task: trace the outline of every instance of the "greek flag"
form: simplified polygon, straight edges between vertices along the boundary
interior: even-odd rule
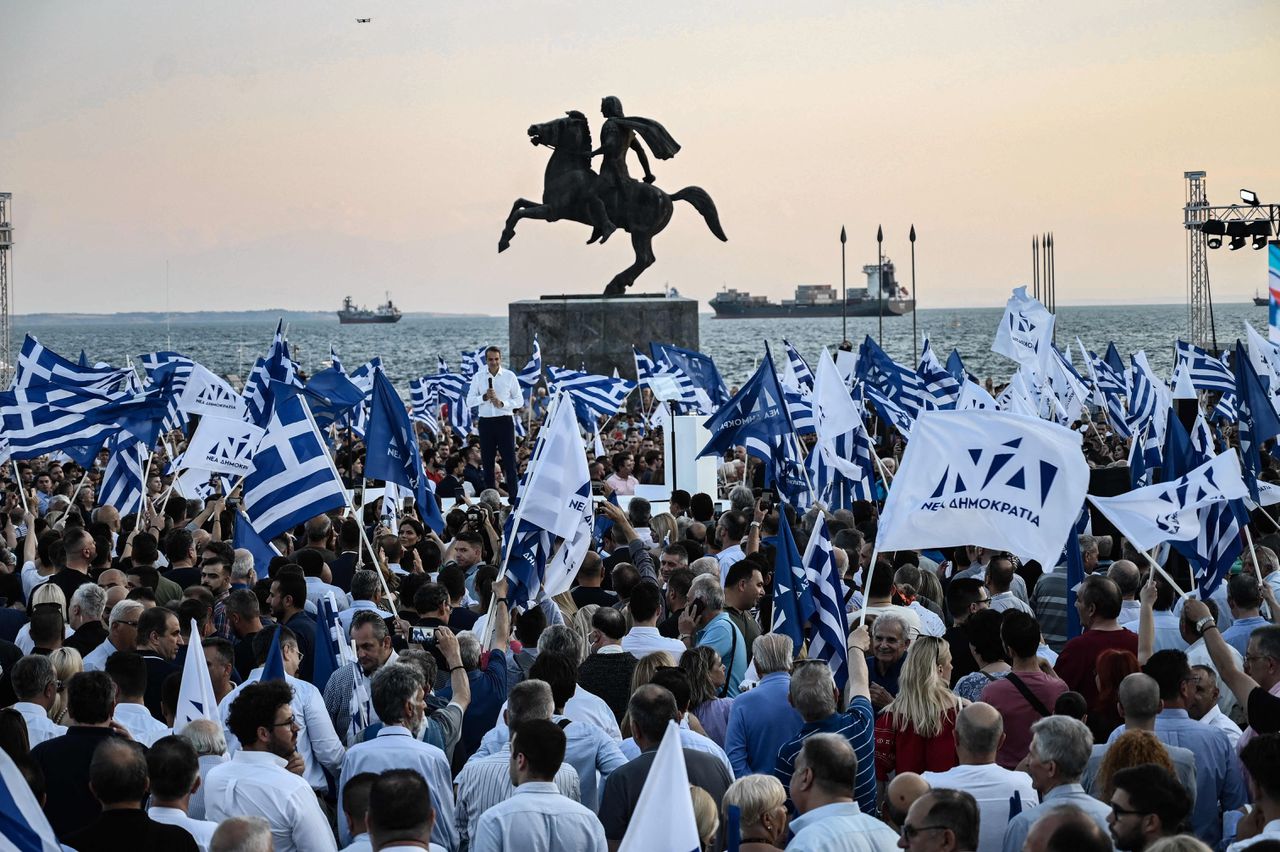
[[[806,361],[790,342],[784,338],[783,342],[787,357],[786,367],[784,371],[784,385],[788,385],[804,394],[813,391],[815,376]]]
[[[1131,432],[1135,432],[1139,430],[1154,418],[1161,405],[1160,393],[1162,385],[1152,372],[1146,360],[1145,352],[1138,352],[1131,356],[1131,368],[1128,374],[1128,412],[1127,423]]]
[[[1178,339],[1176,346],[1178,366],[1186,365],[1192,386],[1198,390],[1232,393],[1235,391],[1235,379],[1234,375],[1223,359],[1216,358],[1200,347]]]
[[[1090,500],[1137,549],[1148,550],[1164,542],[1193,541],[1201,534],[1201,521],[1197,513],[1200,508],[1243,498],[1249,492],[1242,477],[1239,460],[1234,453],[1225,453],[1213,458],[1184,476],[1169,482],[1151,485],[1109,498],[1089,496]]]
[[[548,368],[550,391],[567,393],[572,400],[580,422],[588,428],[597,416],[611,416],[623,410],[627,397],[637,386],[636,382],[581,372],[553,366]]]
[[[1092,351],[1085,348],[1084,344],[1077,337],[1077,343],[1081,351],[1092,381],[1098,393],[1106,395],[1122,395],[1126,393],[1126,386],[1123,376],[1123,372],[1117,373],[1109,362]],[[1110,352],[1115,352],[1114,343],[1110,343]]]
[[[1213,408],[1209,415],[1209,420],[1214,421],[1220,420],[1230,423],[1236,422],[1237,418],[1236,407],[1235,401],[1237,396],[1233,393],[1228,394],[1223,394]]]
[[[805,392],[794,390],[783,385],[782,389],[789,416],[797,434],[813,434],[816,430],[813,406],[808,396]]]
[[[425,425],[430,432],[436,437],[440,437],[440,425],[438,416],[439,404],[439,397],[438,386],[429,383],[423,378],[411,379],[410,385],[412,409],[412,419]]]
[[[779,528],[777,539],[773,580],[773,595],[772,632],[783,634],[791,638],[794,652],[798,654],[804,646],[807,636],[807,628],[817,611],[817,606],[810,588],[810,580],[790,528],[785,507],[781,504],[778,508]],[[840,601],[843,610],[843,597]]]
[[[258,359],[246,382],[241,394],[246,403],[248,418],[257,425],[264,426],[269,419],[274,399],[271,388],[273,383],[301,388],[302,383],[298,375],[298,366],[289,356],[288,345],[283,333],[282,319],[278,324],[271,346],[266,357]]]
[[[123,429],[132,430],[144,425],[135,418],[152,414],[164,417],[163,402],[158,391],[151,395],[118,394],[107,396],[95,391],[71,388],[65,389],[46,384],[0,392],[0,431],[8,439],[12,459],[31,459],[69,446],[99,445]],[[153,425],[158,429],[158,418]]]
[[[525,398],[527,403],[531,394],[541,380],[543,367],[540,345],[536,333],[533,340],[533,349],[530,359],[523,369],[516,375],[521,385],[525,390]]]
[[[458,374],[438,373],[423,377],[423,381],[436,388],[439,401],[448,404],[449,424],[460,441],[465,441],[473,426],[473,413],[466,401],[470,381]]]
[[[728,390],[712,358],[702,353],[663,343],[650,342],[650,352],[655,362],[669,364],[677,368],[692,380],[696,387],[705,393],[710,404],[716,406],[721,406],[727,403],[730,397]]]
[[[139,355],[139,359],[150,383],[155,384],[162,383],[168,379],[173,394],[168,403],[168,410],[162,428],[166,431],[185,428],[188,420],[187,413],[181,409],[180,402],[186,391],[187,385],[196,366],[193,360],[175,352],[163,351]]]
[[[961,387],[960,383],[939,361],[932,349],[929,339],[925,337],[920,363],[917,372],[926,392],[931,399],[933,408],[948,410],[956,408],[957,402]]]
[[[1242,530],[1250,519],[1243,498],[1213,504],[1197,510],[1198,533],[1193,540],[1172,542],[1172,547],[1184,556],[1191,566],[1201,599],[1206,600],[1214,593],[1243,549]]]
[[[928,393],[924,383],[915,371],[895,361],[868,335],[860,347],[857,365],[856,378],[872,387],[888,400],[894,403],[913,420],[923,408]]]
[[[27,335],[18,356],[11,388],[23,388],[47,386],[84,389],[107,395],[129,388],[131,380],[136,380],[132,370],[125,368],[82,366],[61,356],[46,348],[33,336]]]
[[[478,372],[481,368],[485,366],[485,353],[489,344],[474,349],[461,351],[461,374],[468,380]]]
[[[260,536],[268,542],[284,531],[324,513],[347,505],[345,492],[303,400],[299,395],[278,394],[267,424],[267,429],[253,458],[256,469],[244,479],[243,496],[244,512]]]
[[[341,374],[345,375],[345,371],[343,365],[334,345],[331,343],[330,351],[331,368]]]
[[[844,584],[834,560],[828,527],[824,518],[819,517],[808,543],[803,559],[805,576],[815,607],[811,626],[808,656],[812,659],[825,659],[831,667],[836,684],[842,693],[848,681],[848,659],[847,638],[849,631],[844,601]]]
[[[381,373],[383,369],[381,358],[375,357],[359,367],[349,375],[350,382],[364,394],[361,403],[354,408],[348,420],[348,424],[354,433],[363,439],[367,428],[374,383],[374,377],[376,373]]]
[[[847,392],[838,368],[825,349],[819,361],[812,398],[817,440],[806,461],[817,499],[826,501],[829,507],[848,509],[855,500],[870,500],[874,498],[874,479],[872,447],[864,426],[862,413]]]
[[[444,523],[433,495],[428,494],[427,480],[420,457],[417,437],[412,423],[401,400],[383,371],[379,369],[374,372],[371,411],[366,440],[366,476],[398,485],[414,494],[416,503],[425,522],[437,533],[444,531]]]
[[[803,453],[789,417],[782,389],[779,384],[770,351],[766,342],[766,354],[755,373],[726,404],[703,424],[711,433],[711,438],[698,455],[724,455],[732,446],[743,445],[749,454],[765,462],[765,486],[776,484],[780,492],[797,508],[807,508],[813,497],[802,463]]]
[[[638,381],[641,386],[648,386],[656,400],[679,403],[687,413],[707,415],[712,408],[709,397],[702,389],[697,387],[691,378],[678,367],[666,361],[656,362],[633,347],[633,356],[635,363]]]
[[[905,437],[909,437],[915,418],[895,402],[887,397],[874,387],[863,382],[859,387],[864,403],[869,402],[873,405],[880,418],[898,430]]]
[[[59,852],[63,849],[24,775],[5,751],[0,750],[0,800],[5,804],[0,809],[0,850],[19,852]],[[677,742],[676,757],[683,766]],[[692,805],[690,800],[688,811],[692,818]],[[60,791],[55,790],[53,795],[58,795]]]
[[[140,511],[144,488],[143,476],[143,458],[146,448],[136,441],[123,439],[117,434],[108,443],[109,456],[99,491],[99,506],[113,506],[123,517]]]

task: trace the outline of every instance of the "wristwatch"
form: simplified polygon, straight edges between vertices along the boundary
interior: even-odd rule
[[[1206,615],[1197,621],[1194,626],[1195,630],[1197,636],[1201,636],[1205,631],[1211,627],[1215,627],[1216,623],[1211,616]]]

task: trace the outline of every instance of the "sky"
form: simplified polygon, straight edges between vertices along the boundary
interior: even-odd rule
[[[1280,3],[754,2],[540,3],[165,2],[73,3],[8,3],[0,20],[0,191],[13,192],[13,299],[17,313],[276,308],[335,309],[345,294],[371,304],[388,291],[403,310],[505,314],[505,303],[547,293],[595,293],[634,258],[626,238],[586,247],[586,225],[522,221],[509,251],[496,253],[503,222],[516,197],[539,199],[549,149],[530,146],[525,129],[576,108],[588,114],[598,140],[600,97],[617,94],[629,114],[660,120],[683,147],[675,159],[652,162],[660,188],[700,185],[713,197],[729,242],[715,240],[691,205],[679,203],[635,291],[659,293],[666,284],[704,302],[725,286],[782,299],[801,283],[840,284],[840,227],[848,227],[849,285],[862,285],[861,266],[875,262],[877,225],[904,284],[910,282],[908,228],[915,224],[917,289],[921,307],[997,306],[1031,276],[1031,235],[1054,231],[1059,304],[1178,302],[1186,298],[1185,170],[1205,170],[1212,204],[1237,202],[1240,187],[1280,202],[1280,112],[1268,87],[1280,69]],[[1209,273],[1216,300],[1239,301],[1266,287],[1265,251],[1212,252]]]

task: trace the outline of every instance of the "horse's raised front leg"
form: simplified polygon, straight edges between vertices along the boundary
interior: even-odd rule
[[[515,224],[522,218],[548,218],[544,215],[539,215],[534,211],[539,208],[545,209],[544,205],[524,198],[518,198],[514,203],[511,211],[506,221],[500,240],[498,250],[500,254],[509,247],[511,241],[515,235]]]

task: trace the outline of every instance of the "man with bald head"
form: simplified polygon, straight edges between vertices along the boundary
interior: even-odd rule
[[[1128,559],[1121,559],[1113,562],[1106,572],[1106,576],[1115,582],[1120,591],[1122,599],[1121,613],[1118,622],[1123,623],[1137,619],[1140,611],[1140,604],[1137,598],[1141,583],[1141,574],[1136,564]]]
[[[955,735],[959,764],[946,772],[925,772],[921,778],[933,789],[965,790],[976,799],[981,818],[978,851],[999,850],[1010,817],[1010,799],[1019,795],[1023,810],[1038,805],[1039,799],[1028,774],[1003,768],[996,763],[996,755],[1004,739],[1003,718],[993,705],[978,701],[962,709],[957,718]]]
[[[1078,807],[1057,807],[1034,823],[1023,847],[1023,852],[1112,852],[1113,846],[1109,833],[1101,828],[1091,817]]]
[[[912,804],[922,796],[929,792],[931,786],[919,775],[912,772],[904,772],[896,775],[887,785],[881,817],[893,829],[900,832]]]
[[[1134,731],[1144,731],[1155,735],[1155,719],[1164,706],[1160,696],[1159,686],[1155,679],[1141,672],[1128,675],[1122,682],[1117,693],[1120,715],[1124,719],[1123,732]],[[1164,747],[1174,767],[1175,774],[1188,793],[1194,806],[1197,786],[1196,781],[1196,756],[1189,749],[1164,743]],[[1086,791],[1100,800],[1104,800],[1104,791],[1098,782],[1097,775],[1110,743],[1100,743],[1095,745],[1080,782]]]

